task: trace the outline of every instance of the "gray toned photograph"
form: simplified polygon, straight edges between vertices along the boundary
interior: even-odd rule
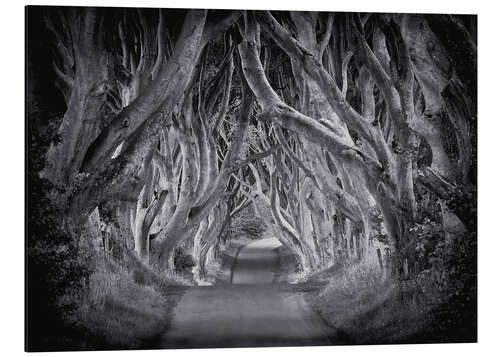
[[[26,90],[26,198],[25,351],[59,351],[429,343],[476,343],[477,337],[477,15],[238,10],[26,6],[25,11]]]

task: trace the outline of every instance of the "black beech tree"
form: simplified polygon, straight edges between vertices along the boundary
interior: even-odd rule
[[[48,8],[43,19],[52,36],[53,72],[66,109],[58,130],[60,141],[50,147],[43,176],[65,191],[59,191],[58,203],[65,212],[65,222],[81,235],[91,214],[99,212],[115,242],[120,240],[145,263],[164,269],[171,267],[173,251],[181,244],[192,251],[200,278],[206,277],[207,254],[217,255],[233,218],[250,205],[276,237],[296,254],[302,270],[313,271],[343,261],[362,258],[367,254],[377,254],[382,266],[388,250],[393,273],[407,273],[418,269],[412,242],[412,230],[420,215],[422,205],[415,195],[421,191],[433,197],[441,216],[440,221],[446,231],[475,232],[475,221],[456,201],[474,192],[476,156],[476,56],[475,25],[466,17],[447,15],[379,14],[250,11],[71,8]]]

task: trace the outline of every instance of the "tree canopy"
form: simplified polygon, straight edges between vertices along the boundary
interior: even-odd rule
[[[476,169],[476,19],[468,16],[275,11],[76,8],[43,8],[31,13],[39,17],[40,38],[49,38],[44,60],[30,60],[33,73],[48,65],[46,79],[32,76],[32,96],[63,115],[53,120],[59,140],[51,143],[42,176],[61,189],[56,199],[68,225],[83,233],[89,219],[96,211],[113,240],[135,251],[144,262],[164,269],[177,246],[189,246],[198,253],[195,264],[203,265],[210,248],[217,252],[238,213],[251,207],[269,230],[300,257],[301,270],[314,271],[335,262],[387,251],[395,272],[419,271],[413,228],[430,218],[448,231],[475,233],[475,214],[461,204],[466,197],[475,197]]]

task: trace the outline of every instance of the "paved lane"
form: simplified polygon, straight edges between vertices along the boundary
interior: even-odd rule
[[[272,284],[279,260],[275,249],[281,244],[273,238],[254,242],[241,249],[233,266],[232,285],[225,285],[189,288],[175,309],[171,328],[164,334],[159,348],[188,348],[223,347],[322,345],[332,344],[327,336],[328,329],[316,315],[307,306],[301,293]]]

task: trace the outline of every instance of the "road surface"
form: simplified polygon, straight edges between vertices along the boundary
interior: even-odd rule
[[[264,239],[249,244],[240,249],[233,266],[231,285],[220,285],[189,288],[183,296],[174,311],[174,316],[171,326],[161,338],[160,348],[193,348],[228,347],[278,346],[323,345],[331,344],[328,336],[328,329],[314,312],[310,310],[303,298],[303,293],[272,284],[279,261],[276,249],[281,244],[275,239]]]

